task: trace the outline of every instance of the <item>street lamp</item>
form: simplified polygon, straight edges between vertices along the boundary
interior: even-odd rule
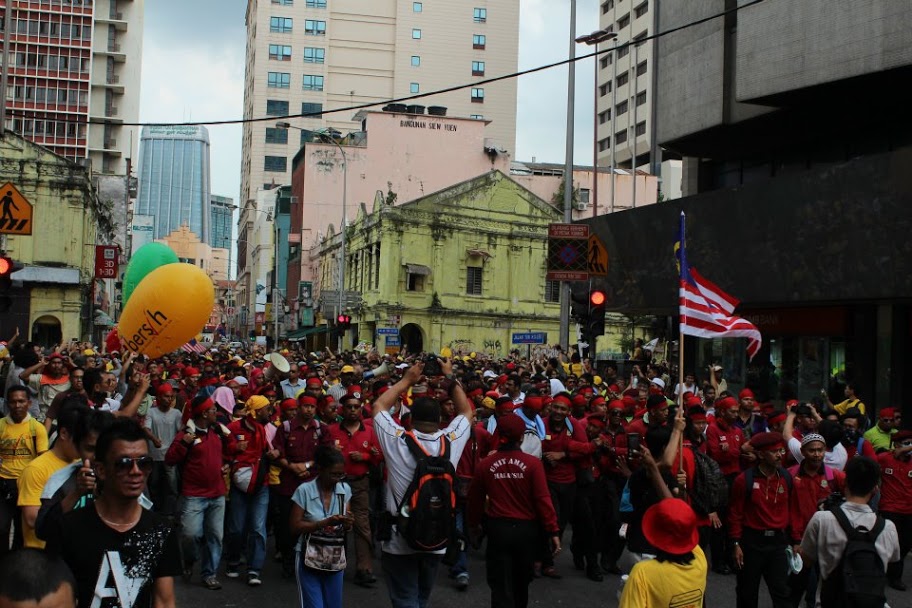
[[[598,131],[599,71],[599,44],[612,39],[616,42],[617,34],[607,29],[602,29],[576,38],[575,42],[595,47],[594,62],[594,72],[595,76],[594,85],[594,121],[593,144],[593,183],[592,187],[593,207],[592,217],[597,217],[598,197]],[[614,176],[612,167],[611,179],[613,184]],[[612,90],[615,84],[612,83]]]
[[[339,284],[338,297],[335,316],[337,319],[343,310],[342,301],[345,290],[346,237],[345,225],[347,212],[347,158],[344,148],[324,130],[313,132],[321,141],[335,145],[341,153],[343,160],[343,186],[341,232],[341,250],[339,262]],[[288,122],[276,122],[276,128],[283,129],[295,129],[304,131],[304,129],[292,125]],[[342,333],[339,333],[337,348],[340,352],[342,351],[343,341]]]

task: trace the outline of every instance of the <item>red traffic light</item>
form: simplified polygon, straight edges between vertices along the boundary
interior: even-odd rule
[[[607,297],[604,291],[596,290],[590,293],[590,304],[593,306],[603,306],[606,302]]]
[[[4,257],[0,257],[0,275],[5,275],[11,271],[13,265],[11,259]]]
[[[345,324],[350,323],[351,319],[350,315],[340,314],[337,318],[337,322],[340,324]]]

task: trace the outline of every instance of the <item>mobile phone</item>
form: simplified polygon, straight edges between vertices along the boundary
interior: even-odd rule
[[[631,454],[640,450],[641,435],[638,433],[627,433],[627,442],[628,454]]]

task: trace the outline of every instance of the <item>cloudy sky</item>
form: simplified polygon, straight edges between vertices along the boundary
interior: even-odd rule
[[[173,122],[242,118],[245,37],[244,19],[247,0],[155,0],[146,3],[140,119],[146,122]],[[518,126],[516,160],[530,160],[534,156],[539,162],[564,162],[567,67],[562,67],[520,78],[518,100]],[[570,0],[521,0],[520,49],[520,70],[567,58],[568,53]],[[210,126],[213,193],[238,199],[240,187],[241,126]],[[577,63],[576,143],[575,158],[577,164],[591,162],[593,95],[593,72],[592,59]],[[597,0],[578,0],[577,35],[598,29]],[[580,47],[579,54],[588,53],[588,49]]]

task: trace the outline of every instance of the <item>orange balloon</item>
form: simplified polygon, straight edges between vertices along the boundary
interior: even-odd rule
[[[118,325],[118,333],[124,348],[155,358],[174,351],[198,334],[210,318],[214,302],[214,286],[208,275],[201,269],[192,264],[176,263],[158,267],[143,278],[133,292],[123,312]]]

